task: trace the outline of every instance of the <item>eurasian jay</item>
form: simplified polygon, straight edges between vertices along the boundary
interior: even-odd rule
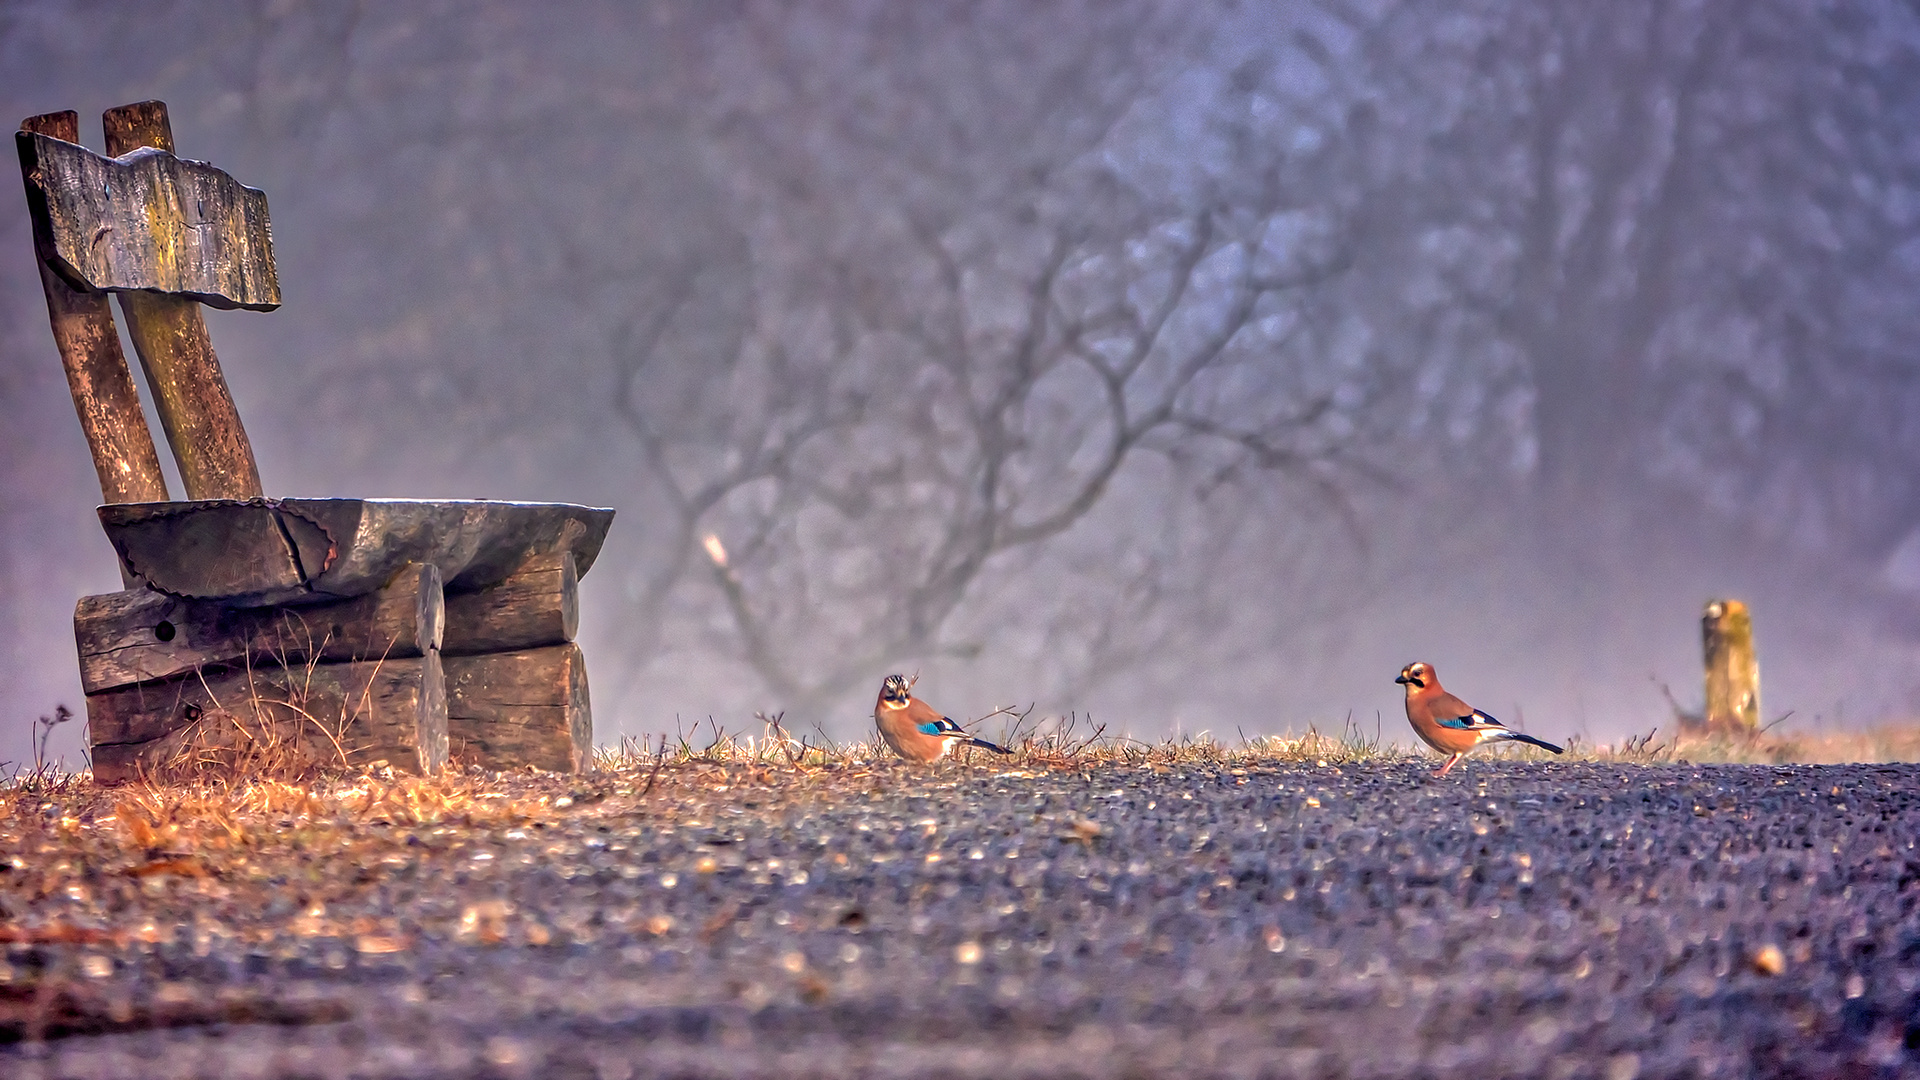
[[[935,761],[947,753],[956,742],[980,747],[1004,754],[1011,754],[1008,749],[973,736],[953,721],[911,695],[913,681],[896,674],[885,677],[874,711],[874,715],[880,736],[895,753],[907,760],[921,763]]]
[[[1395,681],[1406,686],[1406,714],[1416,734],[1432,748],[1450,756],[1433,775],[1443,776],[1469,751],[1485,743],[1514,740],[1540,747],[1556,754],[1563,754],[1563,748],[1508,728],[1492,716],[1472,707],[1442,687],[1432,666],[1417,661],[1404,667]]]

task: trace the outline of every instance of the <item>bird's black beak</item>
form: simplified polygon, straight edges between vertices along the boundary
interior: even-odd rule
[[[1424,688],[1424,684],[1419,679],[1403,674],[1395,679],[1396,684],[1411,684],[1417,687]]]

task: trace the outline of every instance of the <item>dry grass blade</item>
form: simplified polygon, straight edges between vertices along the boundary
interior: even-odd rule
[[[667,742],[666,737],[662,734],[660,749],[654,760],[653,767],[649,774],[645,789],[640,793],[643,800],[651,793],[657,781],[666,756]]]

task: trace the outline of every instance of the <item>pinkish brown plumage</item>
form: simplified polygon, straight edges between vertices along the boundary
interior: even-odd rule
[[[877,728],[883,740],[899,756],[913,762],[931,762],[945,755],[955,743],[977,746],[1005,754],[1011,753],[1003,747],[971,735],[954,722],[911,694],[913,681],[902,675],[889,675],[884,680],[874,711]]]
[[[1537,746],[1556,754],[1563,753],[1563,748],[1508,728],[1494,717],[1474,708],[1442,687],[1432,666],[1422,661],[1404,666],[1395,682],[1406,686],[1406,714],[1416,734],[1431,747],[1449,757],[1433,775],[1442,777],[1469,751],[1488,742],[1518,741]]]

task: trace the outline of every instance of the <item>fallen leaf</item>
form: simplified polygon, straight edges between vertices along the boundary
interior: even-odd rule
[[[170,874],[187,877],[204,878],[209,876],[207,869],[197,860],[189,856],[154,859],[140,865],[128,868],[124,873],[134,877],[145,877],[164,874]]]
[[[39,927],[20,927],[0,924],[0,943],[9,944],[92,944],[115,943],[119,936],[115,932],[60,923],[54,923]]]

